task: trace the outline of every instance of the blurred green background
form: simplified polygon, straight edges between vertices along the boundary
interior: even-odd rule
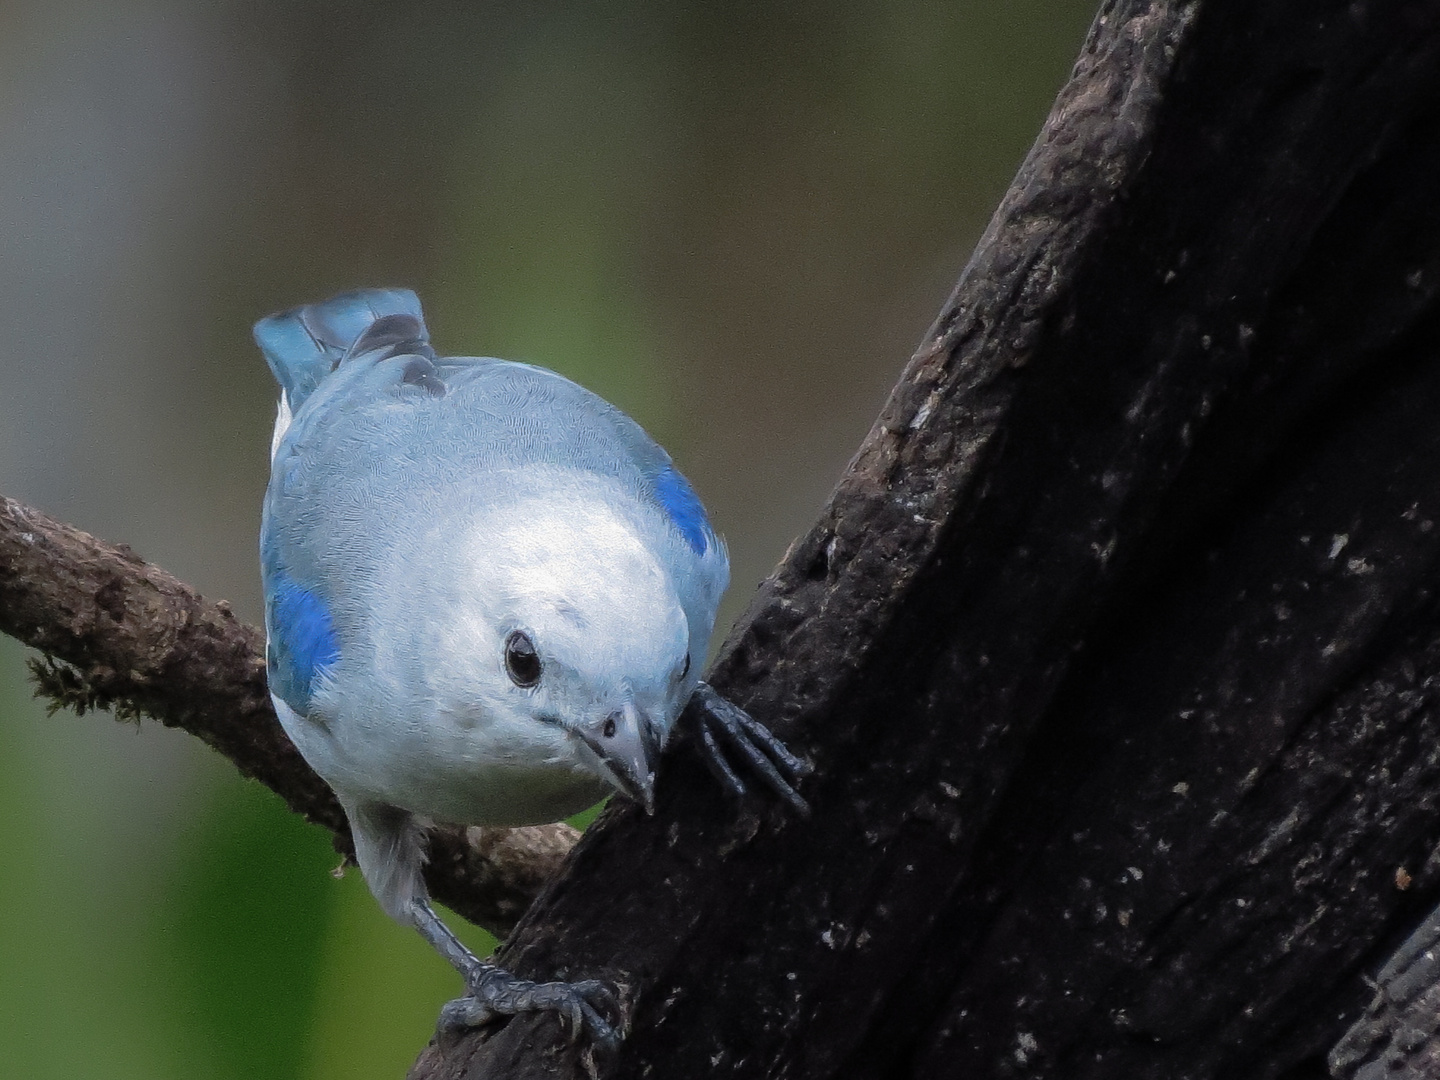
[[[1068,71],[1093,11],[1091,0],[724,5],[670,2],[583,4],[0,0],[0,490],[136,550],[258,622],[256,536],[275,392],[248,333],[258,315],[362,284],[405,284],[419,290],[441,351],[500,355],[555,367],[618,402],[668,445],[730,541],[735,574],[723,625],[812,518],[952,284]],[[0,1075],[31,1078],[391,1078],[403,1075],[459,981],[415,936],[386,922],[353,872],[337,882],[329,842],[187,735],[90,716],[48,716],[31,700],[20,646],[0,638]]]

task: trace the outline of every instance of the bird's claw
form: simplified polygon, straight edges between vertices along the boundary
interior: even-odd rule
[[[684,716],[689,717],[697,735],[702,757],[720,784],[738,797],[747,794],[746,784],[735,771],[727,754],[736,757],[750,771],[758,775],[763,784],[805,817],[810,813],[809,805],[796,789],[800,779],[812,771],[810,763],[790,752],[776,736],[746,712],[723,697],[705,682],[699,682]]]
[[[467,981],[467,996],[450,1001],[442,1007],[435,1036],[443,1052],[452,1048],[465,1033],[492,1020],[525,1012],[554,1012],[572,1046],[584,1035],[589,1044],[606,1053],[619,1046],[621,1010],[613,992],[602,982],[595,980],[539,983],[520,979],[497,967],[487,964]]]

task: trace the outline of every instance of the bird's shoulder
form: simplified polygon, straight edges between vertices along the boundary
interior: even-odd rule
[[[635,420],[606,400],[556,372],[526,364],[499,360],[460,359],[439,362],[447,385],[454,385],[458,398],[472,392],[483,407],[497,413],[515,441],[509,444],[520,454],[535,454],[548,464],[562,464],[614,477],[633,489],[635,496],[655,505],[697,558],[713,551],[724,557],[723,547],[696,492],[665,451]]]
[[[279,486],[303,501],[367,498],[393,507],[436,490],[464,492],[474,499],[535,467],[593,474],[612,483],[636,501],[654,509],[697,559],[724,550],[697,495],[668,455],[631,417],[599,396],[551,370],[523,363],[484,357],[438,357],[431,363],[434,382],[405,377],[415,358],[395,356],[367,365],[348,360],[304,403],[279,442],[273,469]]]

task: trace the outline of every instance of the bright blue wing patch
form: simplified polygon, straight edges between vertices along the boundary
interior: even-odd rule
[[[708,546],[707,532],[708,521],[703,505],[687,481],[670,463],[653,480],[656,496],[663,509],[697,555],[704,555]]]
[[[271,689],[302,716],[307,712],[315,678],[339,660],[339,650],[332,620],[325,602],[315,594],[278,573],[272,575],[267,607],[267,628],[269,632],[269,645],[267,651],[267,672]]]
[[[420,323],[420,340],[426,340],[420,302],[413,291],[405,289],[362,289],[336,296],[322,302],[299,307],[266,317],[255,324],[253,334],[275,377],[284,390],[292,413],[297,412],[303,402],[361,335],[379,319],[388,315],[410,315]]]

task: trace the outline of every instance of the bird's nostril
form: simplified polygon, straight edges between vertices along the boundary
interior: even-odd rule
[[[612,738],[616,734],[617,728],[617,723],[616,716],[612,714],[605,721],[602,731],[603,736],[607,738]]]

